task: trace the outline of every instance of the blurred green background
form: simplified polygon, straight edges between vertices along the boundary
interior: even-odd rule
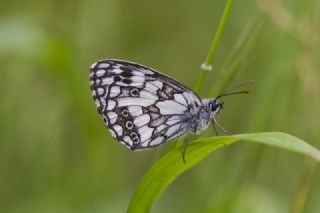
[[[194,1],[170,0],[156,1],[102,0],[62,1],[55,0],[37,1],[1,0],[0,5],[0,61],[1,73],[0,96],[0,212],[125,212],[133,190],[153,163],[168,146],[143,152],[132,152],[112,139],[96,110],[89,88],[89,66],[95,61],[105,58],[115,58],[133,61],[155,68],[193,88],[200,73],[200,65],[204,60],[223,11],[225,1],[212,0]],[[226,89],[220,82],[225,81],[228,88],[254,78],[257,83],[249,87],[251,95],[224,98],[225,107],[218,119],[225,128],[235,133],[242,133],[266,131],[283,131],[301,138],[318,148],[320,136],[319,38],[320,0],[250,0],[233,2],[232,9],[220,42],[214,66],[200,95],[205,98],[215,96],[218,87]],[[314,161],[294,153],[254,144],[240,143],[219,150],[177,179],[163,194],[151,212],[320,212],[320,172]],[[210,127],[201,137],[215,134]]]

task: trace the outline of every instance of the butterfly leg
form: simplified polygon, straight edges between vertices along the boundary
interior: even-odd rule
[[[183,140],[184,146],[182,152],[182,158],[184,165],[186,163],[185,158],[186,151],[188,140],[188,133],[186,133]]]
[[[231,135],[233,133],[223,128],[217,121],[213,116],[212,120],[214,126],[216,123],[217,127],[218,127],[225,133],[228,135]],[[215,129],[215,126],[214,127]]]
[[[213,119],[212,120],[211,119],[212,123],[216,136],[219,136],[219,134],[215,125],[215,123]]]

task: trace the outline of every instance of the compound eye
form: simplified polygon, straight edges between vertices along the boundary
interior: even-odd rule
[[[221,110],[223,103],[221,103],[215,100],[214,102],[213,100],[211,107],[211,111],[215,113],[215,114],[219,113],[220,109]]]
[[[211,110],[214,111],[215,105],[213,102],[211,105]]]
[[[212,102],[211,106],[211,110],[214,111],[215,111],[217,107],[217,103],[215,102],[216,101]]]

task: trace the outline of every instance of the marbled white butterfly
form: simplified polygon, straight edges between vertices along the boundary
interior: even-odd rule
[[[98,111],[102,116],[106,125],[114,138],[116,138],[120,143],[125,145],[131,150],[142,150],[157,146],[166,143],[190,131],[197,134],[206,129],[210,120],[215,118],[222,108],[223,103],[217,100],[222,96],[212,99],[205,99],[201,100],[197,95],[188,88],[177,81],[150,68],[136,63],[120,60],[106,59],[93,64],[90,69],[90,85],[93,97],[97,107]],[[187,138],[185,141],[186,148]]]

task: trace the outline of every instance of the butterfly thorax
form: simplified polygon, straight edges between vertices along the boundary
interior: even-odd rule
[[[223,103],[218,101],[217,99],[203,99],[202,102],[202,104],[199,109],[196,115],[194,116],[192,124],[190,127],[191,131],[197,134],[198,134],[207,128],[209,124],[211,118],[215,117],[220,111],[222,109]]]

